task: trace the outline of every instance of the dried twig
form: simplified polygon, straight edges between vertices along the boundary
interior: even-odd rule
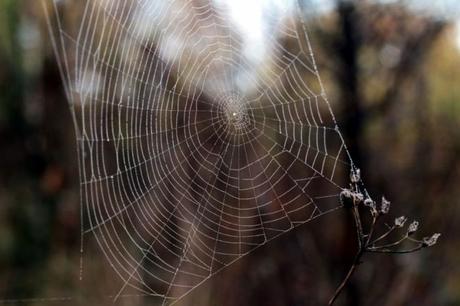
[[[352,264],[347,274],[334,293],[329,301],[328,305],[332,305],[343,290],[356,269],[365,253],[376,253],[405,254],[415,252],[427,247],[433,246],[441,235],[438,233],[420,240],[411,237],[418,229],[419,225],[418,221],[411,222],[402,236],[392,242],[382,243],[393,233],[397,230],[405,228],[407,218],[403,216],[399,217],[394,220],[394,224],[390,226],[386,224],[386,231],[378,237],[374,237],[380,223],[381,217],[389,213],[391,203],[383,196],[379,206],[371,199],[366,190],[361,189],[362,184],[359,169],[353,169],[350,178],[351,182],[350,189],[344,189],[340,195],[340,199],[344,207],[351,210],[355,222],[357,237],[358,249]],[[372,220],[367,228],[363,227],[362,217],[359,208],[362,204],[369,209]],[[402,244],[407,242],[415,245],[406,249],[401,249]]]

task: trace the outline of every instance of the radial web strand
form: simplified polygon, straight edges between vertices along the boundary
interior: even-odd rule
[[[349,171],[352,164],[321,83],[300,4],[295,2],[278,6],[272,0],[262,7],[258,28],[246,30],[235,19],[235,9],[230,0],[173,0],[165,1],[119,0],[53,1],[48,6],[58,17],[49,17],[56,51],[75,124],[79,152],[82,205],[82,239],[93,239],[123,284],[114,298],[129,293],[157,296],[167,302],[177,300],[230,264],[281,234],[339,207],[338,195],[342,189],[341,178]],[[72,12],[72,18],[66,18],[65,7]]]

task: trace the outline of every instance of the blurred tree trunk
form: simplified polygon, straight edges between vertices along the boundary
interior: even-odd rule
[[[337,80],[343,107],[343,112],[347,120],[341,124],[347,145],[354,162],[358,168],[366,168],[364,164],[363,155],[364,138],[362,134],[363,130],[363,114],[362,101],[358,80],[359,75],[358,56],[362,43],[359,30],[359,16],[354,2],[339,0],[337,10],[339,27],[341,31],[336,42],[336,51],[338,56],[339,68],[337,75]],[[346,233],[342,248],[343,250],[341,258],[343,262],[343,268],[341,274],[345,274],[356,253],[355,228],[354,222],[352,216],[348,215],[346,221],[343,226]],[[346,288],[347,300],[347,305],[361,305],[360,295],[358,291],[357,285],[352,279]]]

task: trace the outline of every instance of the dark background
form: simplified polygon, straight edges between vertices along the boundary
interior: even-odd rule
[[[370,194],[384,194],[394,202],[389,220],[402,214],[421,221],[421,233],[442,232],[439,245],[414,254],[397,256],[367,255],[336,305],[460,305],[460,240],[458,236],[460,216],[460,52],[456,30],[454,11],[420,10],[395,1],[389,4],[366,1],[338,1],[334,8],[311,21],[314,50],[336,116],[355,162],[360,166]],[[79,281],[79,187],[77,158],[72,121],[54,56],[50,44],[46,21],[40,1],[0,0],[0,304],[10,302],[32,305],[70,305],[74,304],[99,305],[105,302],[96,302],[98,294],[109,294],[115,290],[100,271],[96,254],[89,253],[85,271],[90,290],[81,288]],[[259,249],[222,272],[181,301],[180,305],[320,305],[325,303],[345,274],[354,255],[355,245],[351,220],[343,211],[309,223]],[[155,303],[146,298],[134,297],[117,301],[122,305],[149,305]],[[28,298],[46,298],[42,302]],[[83,292],[84,298],[74,298]]]

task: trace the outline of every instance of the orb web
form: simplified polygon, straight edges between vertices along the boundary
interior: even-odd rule
[[[315,62],[300,3],[293,2],[282,10],[262,8],[264,26],[254,33],[246,33],[235,22],[229,0],[178,0],[160,1],[98,0],[74,2],[53,0],[51,6],[59,13],[64,5],[70,5],[73,17],[65,21],[61,12],[50,23],[55,48],[75,125],[79,152],[82,205],[82,239],[92,237],[123,284],[114,297],[130,292],[163,298],[165,302],[177,300],[230,264],[283,233],[339,207],[340,179],[349,170],[352,163],[328,102]]]

